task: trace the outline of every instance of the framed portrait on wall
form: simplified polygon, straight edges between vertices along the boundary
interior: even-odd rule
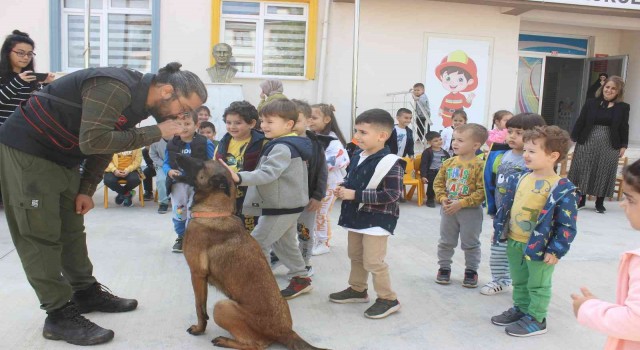
[[[468,114],[468,123],[476,123],[487,126],[488,117],[488,99],[490,91],[490,77],[493,43],[493,39],[484,37],[460,37],[437,34],[426,34],[426,43],[425,92],[429,98],[432,124],[431,129],[438,131],[452,125],[452,115],[455,110],[462,109]]]

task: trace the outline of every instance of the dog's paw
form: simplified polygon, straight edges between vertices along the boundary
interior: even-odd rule
[[[192,335],[201,335],[204,333],[204,329],[200,329],[197,325],[193,325],[187,329],[187,332]]]
[[[227,338],[222,336],[218,336],[211,341],[214,346],[223,347],[227,347],[225,346]]]

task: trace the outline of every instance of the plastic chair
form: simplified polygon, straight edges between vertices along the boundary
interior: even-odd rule
[[[418,206],[422,206],[424,203],[424,198],[425,192],[423,183],[419,173],[419,161],[417,162],[418,168],[415,167],[416,161],[408,157],[404,157],[406,158],[401,158],[406,162],[405,173],[403,180],[403,190],[404,196],[406,200],[411,200],[413,197],[415,191],[417,190],[417,196]],[[406,190],[406,186],[410,186],[409,191]]]
[[[141,181],[138,187],[138,195],[141,207],[144,207],[144,203],[143,186],[142,181]],[[105,184],[104,189],[104,208],[107,209],[108,207],[108,195],[109,189]],[[126,184],[126,180],[118,180],[118,184]]]

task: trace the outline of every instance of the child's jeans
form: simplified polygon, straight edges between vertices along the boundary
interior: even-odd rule
[[[426,175],[427,180],[428,180],[426,193],[427,197],[427,200],[435,200],[435,194],[433,186],[435,178],[436,178],[438,171],[438,169],[429,169]]]
[[[156,170],[156,188],[158,192],[158,203],[161,204],[168,204],[169,198],[167,195],[166,184],[166,176],[162,167],[157,167]]]
[[[440,238],[438,245],[438,263],[441,268],[446,268],[451,269],[452,259],[454,254],[454,250],[458,244],[458,240],[460,240],[460,245],[465,254],[465,264],[467,269],[477,271],[481,260],[481,243],[479,239],[482,230],[483,214],[481,207],[473,207],[471,208],[464,208],[452,215],[445,214],[443,209],[441,209]]]
[[[389,269],[387,264],[384,260],[386,255],[388,236],[376,236],[348,231],[348,255],[351,261],[351,268],[349,280],[349,285],[356,291],[361,292],[368,288],[368,274],[372,273],[373,286],[378,298],[389,300],[397,300],[396,293],[391,289],[391,285]]]
[[[113,173],[105,173],[103,180],[105,186],[121,195],[124,195],[134,189],[139,185],[141,181],[139,173],[137,171],[133,171],[124,178],[116,177]],[[120,180],[126,180],[126,184],[122,185],[117,182]]]
[[[305,262],[298,247],[297,228],[297,221],[300,214],[295,212],[295,214],[273,215],[266,215],[260,216],[258,223],[251,234],[259,244],[267,261],[270,262],[270,251],[272,250],[280,260],[289,270],[288,277],[307,277],[307,271],[305,267]]]
[[[189,209],[194,190],[191,186],[185,183],[174,183],[171,188],[171,197],[174,229],[178,237],[183,237],[189,216]]]
[[[518,307],[522,312],[530,315],[540,323],[546,318],[551,296],[552,277],[555,265],[551,265],[547,264],[542,261],[532,261],[524,258],[524,251],[527,244],[510,239],[508,241],[507,253],[513,286],[513,298],[514,306]]]

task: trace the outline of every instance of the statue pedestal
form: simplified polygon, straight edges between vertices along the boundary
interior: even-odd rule
[[[211,117],[210,121],[216,126],[216,140],[220,140],[226,133],[226,125],[223,119],[224,110],[234,101],[240,101],[244,100],[241,84],[209,83],[205,83],[208,93],[208,97],[207,101],[204,105],[208,107],[211,111]]]

